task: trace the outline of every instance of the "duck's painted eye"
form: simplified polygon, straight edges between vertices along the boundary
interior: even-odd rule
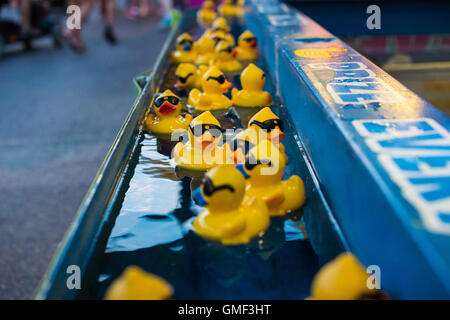
[[[163,96],[165,97],[161,97],[155,100],[154,105],[159,108],[165,101],[167,101],[173,105],[177,105],[179,102],[179,98],[174,96]]]
[[[189,73],[189,74],[184,77],[183,77],[179,75],[177,75],[178,80],[182,83],[186,83],[187,79],[191,76],[193,76],[193,73]]]
[[[226,189],[233,193],[235,192],[235,190],[231,185],[227,184],[216,186],[215,187],[212,181],[209,177],[205,176],[205,177],[203,180],[203,192],[206,196],[210,196],[216,191]]]
[[[194,136],[198,137],[201,136],[207,131],[215,138],[221,137],[222,133],[222,128],[219,126],[212,124],[198,124],[196,125],[189,125],[189,127]]]
[[[214,80],[215,80],[220,84],[221,84],[225,83],[226,79],[224,75],[222,73],[220,76],[216,77],[211,76],[207,78],[207,81],[211,79]]]
[[[252,170],[258,165],[267,165],[271,167],[272,166],[272,162],[268,159],[262,159],[260,160],[255,158],[252,154],[248,154],[248,155],[246,158],[245,164],[244,164],[246,169],[250,171],[251,170]]]
[[[256,121],[258,120],[253,120],[249,125],[254,124],[258,126],[262,129],[266,130],[269,132],[272,130],[276,129],[277,127],[282,131],[284,131],[284,125],[282,120],[280,119],[270,119],[262,122]]]
[[[266,78],[266,74],[264,72],[261,77],[261,79],[265,79]]]

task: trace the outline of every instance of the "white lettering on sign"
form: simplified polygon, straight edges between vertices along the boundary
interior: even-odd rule
[[[403,195],[417,210],[426,228],[434,233],[450,234],[450,133],[433,119],[425,118],[411,119],[354,120],[353,124],[359,134],[363,136],[370,149],[377,154],[377,158],[391,178],[393,182],[397,184]]]
[[[405,99],[390,86],[380,78],[364,64],[360,62],[336,62],[334,63],[319,63],[309,64],[309,67],[316,69],[329,69],[335,72],[333,79],[327,83],[326,88],[335,102],[341,104],[355,104],[377,102],[391,103],[401,101]]]

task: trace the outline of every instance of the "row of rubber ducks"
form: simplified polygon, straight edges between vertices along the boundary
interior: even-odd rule
[[[229,72],[234,72],[239,71],[242,67],[241,61],[254,60],[258,59],[259,55],[257,48],[257,40],[251,31],[247,30],[242,33],[238,38],[238,43],[235,47],[235,40],[233,36],[230,32],[230,28],[226,20],[222,16],[213,22],[212,28],[207,29],[196,42],[189,33],[184,33],[177,37],[175,50],[171,53],[171,61],[174,63],[193,63],[197,65],[217,65],[222,71]]]
[[[311,288],[311,295],[307,300],[384,300],[389,299],[388,294],[382,290],[374,289],[369,289],[367,283],[369,275],[354,255],[347,252],[339,255],[334,260],[324,265],[314,277]],[[161,300],[170,299],[173,295],[174,291],[171,285],[165,280],[155,275],[149,273],[135,266],[131,266],[126,268],[122,275],[113,282],[106,292],[105,299],[110,300]]]
[[[224,17],[228,18],[239,17],[243,15],[244,0],[232,1],[234,0],[224,0],[222,4],[218,6],[217,11],[214,1],[208,0],[203,3],[202,7],[198,10],[197,15],[197,20],[199,24],[205,26],[210,26],[211,22],[215,20],[218,14]]]

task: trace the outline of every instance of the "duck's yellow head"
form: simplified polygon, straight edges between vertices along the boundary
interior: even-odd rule
[[[222,40],[217,43],[216,48],[217,58],[223,60],[231,60],[234,58],[233,55],[233,45],[229,43],[229,42],[225,40]]]
[[[266,78],[266,74],[262,70],[252,63],[250,63],[242,72],[240,77],[242,88],[246,90],[253,91],[261,91],[263,90]]]
[[[105,295],[105,300],[161,300],[170,299],[173,294],[173,290],[169,283],[168,283],[163,279],[155,275],[148,273],[141,269],[135,266],[130,266],[125,269],[122,275],[113,282],[108,289]]]
[[[202,9],[207,10],[215,11],[215,6],[214,2],[210,0],[206,0],[202,5]]]
[[[218,94],[226,93],[231,88],[231,84],[226,78],[224,74],[216,67],[212,65],[205,73],[202,78],[202,87],[205,93]]]
[[[208,171],[205,175],[200,188],[196,189],[193,193],[194,200],[200,205],[209,207],[211,213],[223,211],[227,211],[240,205],[244,196],[245,190],[245,180],[243,175],[232,165],[219,165]]]
[[[214,147],[221,143],[222,139],[222,129],[220,124],[210,111],[206,111],[201,114],[192,120],[189,126],[189,138],[194,147],[198,147],[204,149],[208,147]]]
[[[223,41],[226,41],[226,33],[222,31],[217,31],[212,34],[212,37],[211,37],[215,44],[216,46],[219,42]]]
[[[254,49],[257,47],[257,40],[251,31],[247,30],[240,35],[238,39],[238,43],[239,47],[243,48]]]
[[[196,43],[196,50],[198,54],[202,54],[211,53],[215,51],[215,43],[213,39],[210,36],[206,35],[201,36],[199,39]]]
[[[182,51],[191,51],[193,48],[193,44],[194,42],[192,37],[187,33],[184,33],[179,36],[178,36],[176,40],[176,44],[177,50]]]
[[[195,85],[196,80],[197,68],[194,64],[190,63],[180,63],[175,72],[176,77],[177,81],[176,85],[180,87],[191,87]]]
[[[170,90],[165,90],[162,94],[158,95],[154,100],[153,104],[156,115],[160,117],[164,117],[175,116],[179,115],[182,107],[180,99]]]
[[[271,111],[270,107],[266,107],[257,113],[249,120],[248,127],[256,130],[260,133],[264,133],[264,136],[269,140],[276,144],[278,144],[284,137],[284,125],[282,120],[276,115]],[[263,135],[259,135],[260,138]]]
[[[225,18],[223,17],[218,17],[218,18],[214,20],[212,24],[212,28],[216,31],[221,31],[225,33],[226,33],[230,32],[230,28]]]
[[[376,292],[376,290],[368,289],[367,284],[368,275],[363,267],[356,258],[355,256],[350,253],[343,253],[332,261],[322,267],[315,277],[312,284],[311,291],[311,297],[308,299],[327,300],[350,300],[359,299]]]
[[[283,175],[286,163],[286,159],[276,146],[268,140],[259,141],[257,146],[252,148],[248,153],[243,164],[236,165],[236,168],[242,172],[245,177],[249,179],[253,185],[262,186],[278,183],[281,179]]]
[[[230,145],[231,151],[233,152],[234,160],[236,164],[243,163],[248,153],[252,148],[256,146],[257,136],[255,130],[246,129],[236,134],[233,138]]]

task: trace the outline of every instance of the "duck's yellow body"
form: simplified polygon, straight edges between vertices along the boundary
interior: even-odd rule
[[[282,216],[301,207],[305,201],[305,192],[304,185],[300,177],[294,175],[286,180],[282,180],[286,162],[285,158],[278,148],[266,139],[265,141],[260,141],[258,145],[250,150],[246,158],[245,163],[237,166],[247,178],[246,187],[246,197],[256,197],[264,201],[268,207],[271,216]]]
[[[232,52],[232,45],[228,42],[222,39],[216,46],[216,57],[210,61],[210,65],[217,67],[224,72],[234,72],[239,71],[242,67],[241,63],[233,57]]]
[[[308,299],[321,300],[356,300],[375,293],[376,290],[367,288],[367,280],[369,276],[363,267],[352,253],[344,253],[335,258],[334,260],[323,266],[314,278],[311,289],[311,297]]]
[[[173,288],[165,280],[155,275],[148,273],[141,269],[135,266],[131,266],[126,268],[122,275],[113,282],[107,290],[105,296],[105,300],[163,300],[170,299],[173,294]]]
[[[194,46],[193,38],[187,33],[182,33],[176,40],[176,50],[171,53],[171,59],[173,63],[194,62],[196,58],[196,54]]]
[[[166,90],[164,93],[156,97],[153,104],[155,114],[149,114],[145,120],[145,129],[156,134],[170,134],[179,129],[187,129],[193,117],[189,114],[183,116],[180,114],[181,110],[181,103],[179,98],[170,90]]]
[[[227,81],[224,75],[217,67],[213,66],[204,74],[201,81],[203,92],[195,88],[191,90],[188,99],[188,104],[198,110],[204,111],[209,110],[225,109],[232,106],[232,101],[222,93],[225,93],[230,89],[231,83]]]
[[[232,91],[232,99],[233,105],[241,107],[270,107],[272,104],[272,98],[271,94],[263,90],[265,82],[266,77],[263,71],[253,64],[249,64],[242,72],[240,78],[242,87],[242,91],[235,88]]]
[[[255,37],[251,31],[247,30],[240,35],[238,39],[238,46],[234,49],[234,53],[235,57],[239,60],[257,60],[259,57],[257,46],[257,41]]]
[[[206,207],[195,219],[193,225],[193,230],[199,235],[209,240],[217,241],[227,245],[237,245],[249,243],[254,238],[261,235],[266,231],[270,224],[270,219],[267,207],[262,201],[256,198],[244,198],[245,188],[245,180],[241,173],[232,166],[217,166],[206,173],[204,182],[201,187],[194,192],[194,198],[201,198]]]
[[[197,55],[195,62],[198,65],[209,65],[209,62],[216,57],[215,44],[214,40],[209,36],[207,35],[203,35],[195,44]]]
[[[197,15],[197,19],[200,24],[204,26],[210,26],[212,22],[216,19],[217,15],[215,11],[215,9],[214,2],[208,0],[203,3],[202,7],[198,10]]]
[[[188,138],[186,142],[180,142],[176,144],[173,150],[173,158],[177,166],[190,170],[201,171],[205,171],[219,164],[233,164],[231,149],[230,151],[228,144],[222,144],[222,134],[220,124],[214,116],[207,110],[192,120],[188,129]]]

